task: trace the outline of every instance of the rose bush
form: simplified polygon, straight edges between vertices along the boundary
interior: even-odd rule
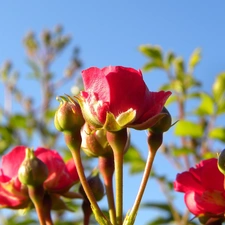
[[[80,93],[78,100],[81,106],[83,114],[86,120],[96,128],[104,128],[110,131],[116,131],[125,127],[129,127],[137,129],[146,129],[152,126],[165,115],[161,112],[166,101],[171,93],[170,91],[150,92],[143,79],[141,71],[138,71],[132,68],[128,68],[120,66],[110,66],[102,69],[92,67],[86,70],[82,71],[82,74],[85,90]]]
[[[224,217],[225,209],[225,199],[224,180],[224,176],[219,170],[217,164],[217,159],[213,158],[212,159],[204,160],[197,164],[195,168],[190,168],[190,170],[177,175],[176,180],[174,183],[174,187],[176,191],[185,193],[184,199],[187,206],[190,212],[194,214],[195,216],[208,218],[213,217],[217,217],[219,218]]]
[[[18,172],[19,168],[25,157],[26,146],[17,146],[9,153],[2,157],[2,162],[0,172],[0,207],[12,208],[16,209],[19,208],[23,208],[27,207],[30,202],[26,186],[22,185],[18,178]],[[48,178],[44,181],[43,186],[46,191],[47,192],[54,195],[57,194],[64,194],[79,180],[75,165],[72,159],[65,164],[61,156],[55,151],[40,147],[34,152],[35,156],[45,163],[48,169]]]

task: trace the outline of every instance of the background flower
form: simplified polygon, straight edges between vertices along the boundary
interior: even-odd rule
[[[190,168],[190,170],[177,175],[176,180],[174,183],[174,187],[176,191],[183,192],[185,193],[185,202],[190,212],[197,216],[201,216],[205,215],[210,217],[223,217],[225,210],[225,202],[224,179],[224,175],[218,170],[217,163],[217,159],[213,158],[212,159],[204,160],[197,164],[195,168]]]
[[[18,146],[14,148],[10,152],[2,157],[2,162],[0,172],[0,206],[10,208],[23,208],[27,207],[30,202],[26,186],[22,185],[18,178],[18,172],[19,168],[25,157],[25,146]],[[47,179],[43,182],[44,189],[50,193],[63,193],[68,191],[70,187],[74,184],[79,180],[74,163],[70,160],[65,164],[61,156],[55,151],[43,148],[38,148],[35,152],[36,157],[43,161],[46,165],[48,169],[48,175]]]

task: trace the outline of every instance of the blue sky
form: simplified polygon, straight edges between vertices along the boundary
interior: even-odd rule
[[[202,61],[196,70],[196,76],[203,81],[205,90],[209,90],[216,74],[225,70],[225,38],[225,2],[221,0],[209,1],[196,1],[192,0],[186,1],[160,1],[144,0],[136,1],[132,0],[116,1],[95,0],[83,1],[79,0],[75,1],[69,0],[61,1],[57,0],[39,1],[28,1],[24,0],[18,1],[9,0],[1,2],[0,11],[0,65],[7,59],[11,59],[15,66],[20,72],[22,76],[26,77],[27,70],[25,54],[22,44],[22,39],[26,33],[30,30],[40,33],[44,28],[49,29],[53,28],[58,24],[62,24],[65,29],[65,33],[70,33],[73,38],[73,41],[70,46],[76,45],[80,47],[81,51],[80,56],[84,63],[84,68],[92,66],[103,67],[109,65],[120,65],[132,67],[138,69],[143,66],[146,60],[138,51],[138,45],[145,44],[160,45],[165,52],[172,50],[178,55],[188,59],[193,50],[198,47],[202,48]],[[164,79],[163,73],[158,76],[158,72],[154,72],[150,74],[144,74],[144,77],[150,89],[156,91],[162,83]],[[68,61],[70,57],[70,49],[69,47],[57,63],[57,67],[52,70],[59,76],[61,76],[64,68],[68,65]],[[155,199],[159,197],[157,190],[151,186],[156,184],[150,183],[145,199]],[[145,142],[145,133],[141,132],[134,135],[134,141],[136,145]],[[136,224],[143,224],[146,211],[138,216]],[[133,200],[128,194],[127,201],[126,210],[128,210]],[[126,181],[128,185],[133,186],[141,179],[137,177],[135,182]],[[159,156],[156,161],[156,166],[160,166],[163,159]],[[26,87],[24,91],[30,94],[34,87],[28,88]],[[141,145],[142,150],[146,148],[146,145]]]

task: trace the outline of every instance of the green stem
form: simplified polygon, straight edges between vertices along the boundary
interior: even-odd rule
[[[90,221],[91,213],[92,215],[92,210],[89,202],[85,200],[84,200],[82,204],[82,208],[84,216],[83,221],[83,225],[89,225]]]
[[[37,204],[34,204],[36,212],[37,212],[38,217],[40,225],[48,225],[46,223],[44,214],[43,209],[42,207],[37,206]]]
[[[99,167],[100,173],[101,173],[103,178],[106,191],[106,193],[109,209],[109,214],[110,220],[113,225],[115,225],[117,224],[116,217],[115,205],[113,187],[113,182],[114,164],[114,158],[113,156],[109,156],[107,157],[99,157]]]
[[[81,139],[80,135],[76,134],[77,135],[71,134],[65,134],[65,139],[66,143],[70,150],[75,164],[76,166],[80,181],[82,186],[83,186],[85,193],[87,197],[90,202],[92,209],[96,219],[99,223],[101,225],[109,225],[111,224],[108,220],[104,215],[100,209],[95,198],[89,185],[86,178],[84,171],[80,154],[80,149]],[[80,141],[79,139],[80,137]]]
[[[51,209],[52,205],[51,198],[47,193],[44,197],[44,201],[43,202],[45,214],[45,219],[46,225],[54,225],[51,217]]]
[[[128,132],[126,128],[115,132],[107,132],[107,139],[113,151],[114,160],[115,168],[115,176],[116,196],[116,213],[117,225],[122,225],[123,221],[123,164],[124,152],[128,144],[128,140],[129,140],[128,136]]]
[[[122,225],[123,217],[123,151],[114,151],[115,169],[115,175],[116,193],[116,213],[117,223],[118,225]]]
[[[46,222],[45,217],[45,213],[43,205],[43,197],[44,195],[43,188],[42,186],[38,187],[28,186],[28,192],[29,196],[33,203],[37,214],[38,216],[39,221],[40,225],[47,225]]]
[[[106,192],[109,208],[109,212],[110,220],[112,224],[116,224],[116,217],[115,204],[114,199],[113,184],[112,179],[111,181],[106,183],[105,181],[105,184]]]
[[[126,217],[123,224],[126,225],[133,225],[135,221],[136,217],[141,201],[142,198],[148,181],[152,166],[156,153],[156,151],[149,151],[149,152],[145,168],[143,175],[143,176],[138,193],[135,200],[134,204],[130,212]]]

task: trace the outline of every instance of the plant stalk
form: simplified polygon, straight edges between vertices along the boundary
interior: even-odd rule
[[[104,215],[98,205],[96,200],[88,183],[85,175],[83,166],[80,154],[80,149],[81,139],[82,138],[78,135],[71,134],[69,133],[65,134],[65,139],[66,143],[70,150],[75,164],[76,166],[80,181],[83,188],[87,197],[90,202],[93,213],[94,214],[96,219],[100,225],[108,225],[112,224],[108,220]],[[80,137],[80,140],[78,140],[79,138]]]
[[[156,151],[149,151],[148,157],[146,163],[145,169],[144,171],[142,180],[140,185],[139,190],[137,195],[133,206],[130,212],[126,217],[124,221],[123,225],[133,225],[135,221],[138,210],[144,193],[149,177],[152,167],[153,163],[156,153]]]

